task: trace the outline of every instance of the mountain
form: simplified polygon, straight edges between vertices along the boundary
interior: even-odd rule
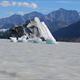
[[[57,10],[50,13],[46,15],[43,14],[35,11],[36,12],[33,12],[26,14],[22,16],[22,15],[15,14],[9,17],[0,19],[0,29],[8,29],[14,27],[16,26],[14,25],[20,25],[24,24],[27,20],[33,20],[36,16],[40,18],[40,20],[45,22],[55,38],[58,40],[67,41],[80,41],[80,17],[78,12],[74,10],[66,10],[61,8]],[[6,38],[7,37],[4,32],[0,32],[2,33],[1,35],[2,39],[4,34]],[[6,30],[6,33],[9,37],[9,31],[7,32]]]
[[[0,28],[10,28],[14,25],[20,25],[24,24],[27,20],[32,20],[35,16],[36,18],[36,16],[40,18],[40,20],[45,22],[49,28],[52,33],[57,30],[61,28],[66,27],[71,24],[76,22],[80,20],[80,17],[78,12],[74,10],[66,10],[61,8],[57,10],[50,13],[46,15],[43,14],[35,11],[24,15],[22,16],[23,15],[19,15],[15,14],[9,17],[0,19]],[[12,26],[9,25],[13,24],[12,25]]]
[[[40,18],[42,21],[45,17],[45,15],[41,13],[35,11],[27,14],[26,14],[23,16],[25,20],[31,20],[35,18],[33,17],[37,17],[36,16]]]
[[[5,28],[5,25],[7,29],[9,26],[7,26],[13,24],[11,25],[15,24],[13,25],[19,25],[23,24],[25,20],[24,19],[21,15],[13,14],[15,15],[13,15],[9,17],[0,19],[0,28],[3,27],[1,28]]]
[[[79,21],[75,23],[70,25],[69,26],[58,30],[53,33],[54,37],[59,41],[73,41],[78,42],[79,41],[80,43],[80,21]]]
[[[44,21],[49,27],[50,25],[49,26],[50,22],[50,21],[46,19],[46,15],[43,14],[35,11],[24,15],[23,18],[24,16],[25,21],[29,20],[33,20],[35,17],[39,17],[41,21]]]
[[[4,23],[4,24],[0,26],[1,29],[9,29],[15,26],[13,23]]]
[[[54,11],[48,14],[47,17],[49,21],[51,22],[51,27],[52,29],[51,30],[57,30],[64,27],[67,27],[69,25],[73,23],[74,23],[80,20],[80,17],[78,12],[74,10],[65,10],[66,9],[60,8],[59,10]],[[53,27],[53,26],[55,26]],[[54,28],[54,29],[53,28]],[[53,31],[52,32],[53,32]]]

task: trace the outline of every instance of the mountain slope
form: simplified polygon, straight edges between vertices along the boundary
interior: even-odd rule
[[[75,23],[68,26],[68,27],[60,29],[54,32],[53,34],[57,40],[68,41],[80,41],[80,21],[79,21]]]
[[[65,27],[80,20],[79,13],[77,11],[73,10],[66,10],[62,8],[60,8],[60,9],[52,12],[47,15],[48,19],[48,21],[49,19],[52,24],[51,29],[54,25],[54,30],[59,30],[57,29]]]
[[[23,16],[25,20],[30,20],[35,18],[33,17],[39,17],[40,19],[44,19],[45,15],[44,15],[41,13],[35,11],[27,14],[26,14]]]
[[[20,15],[15,14],[9,17],[0,19],[0,26],[3,26],[4,29],[5,26],[3,25],[8,24],[20,25],[24,23],[24,18]],[[8,26],[7,25],[7,27],[8,27]]]
[[[32,12],[24,15],[23,16],[15,14],[11,16],[6,18],[0,19],[0,28],[5,28],[5,25],[6,27],[7,28],[9,28],[8,23],[9,25],[13,24],[16,25],[20,25],[24,24],[27,20],[32,20],[35,16],[36,18],[36,16],[40,18],[40,20],[45,22],[49,28],[52,33],[57,30],[61,28],[66,27],[71,24],[76,22],[79,21],[80,17],[77,11],[73,10],[66,10],[61,8],[57,10],[52,12],[47,15],[45,15],[41,13],[34,11],[36,12]],[[8,25],[6,26],[6,23]]]

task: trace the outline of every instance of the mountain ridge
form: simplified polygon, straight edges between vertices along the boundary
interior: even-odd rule
[[[72,24],[67,27],[63,28],[60,29],[54,32],[53,34],[58,41],[69,41],[80,42],[80,21],[77,22]]]
[[[25,23],[27,20],[31,20],[35,17],[39,17],[41,21],[44,21],[47,25],[51,32],[52,32],[61,28],[69,26],[69,25],[74,23],[80,20],[80,18],[79,13],[75,10],[68,10],[61,8],[60,9],[53,11],[48,14],[45,15],[39,12],[35,11],[34,11],[30,13],[22,15],[24,16],[17,14],[15,14],[9,17],[0,19],[0,28],[5,28],[4,23],[5,25],[8,24],[21,25]]]
[[[15,14],[9,17],[0,19],[0,29],[7,29],[9,30],[4,33],[5,32],[1,32],[0,37],[1,38],[8,38],[10,34],[9,31],[10,28],[15,27],[15,25],[19,25],[17,26],[25,24],[27,20],[33,20],[35,16],[36,17],[39,17],[41,21],[44,21],[48,27],[55,38],[59,41],[73,41],[77,42],[79,41],[80,43],[80,17],[79,13],[75,10],[66,10],[62,8],[59,9],[55,11],[52,11],[52,12],[46,15],[43,14],[35,11],[27,14],[22,15],[24,16],[17,14]]]

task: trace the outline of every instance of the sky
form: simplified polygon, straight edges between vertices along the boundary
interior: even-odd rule
[[[51,12],[60,8],[63,8],[69,10],[78,10],[76,11],[80,12],[80,0],[0,0],[0,18],[2,18],[10,16],[14,14],[18,14],[23,15],[27,13],[29,13],[33,11],[37,11],[43,13],[43,14],[47,14]]]

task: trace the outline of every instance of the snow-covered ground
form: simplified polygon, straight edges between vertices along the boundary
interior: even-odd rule
[[[21,43],[13,43],[8,40],[0,40],[0,80],[80,80],[80,43],[71,43],[59,42],[59,43],[55,45],[48,44],[44,44],[28,43],[27,42]]]

